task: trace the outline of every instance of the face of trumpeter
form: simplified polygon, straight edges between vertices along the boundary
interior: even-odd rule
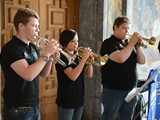
[[[31,17],[30,16],[29,21],[26,25],[23,25],[21,22],[19,25],[19,31],[21,35],[23,38],[23,40],[27,41],[25,42],[29,41],[33,41],[40,30],[39,29],[39,23],[38,19],[35,18],[35,17]]]
[[[66,49],[68,52],[72,53],[77,50],[78,46],[78,36],[76,34],[73,39],[69,42],[66,48]]]
[[[116,26],[115,25],[114,29],[115,27],[114,34],[117,38],[122,40],[126,39],[129,33],[130,25],[129,23],[124,22],[124,23],[119,26],[120,27]]]

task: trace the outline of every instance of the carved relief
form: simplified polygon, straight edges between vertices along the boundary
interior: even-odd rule
[[[49,39],[53,38],[58,41],[61,30],[65,28],[66,21],[65,14],[65,9],[60,8],[60,1],[58,0],[49,0],[43,1],[41,0],[40,3],[41,8],[40,11],[40,33],[42,37],[45,37]],[[53,64],[52,69],[50,75],[44,80],[40,83],[40,88],[44,88],[43,89],[40,95],[41,106],[42,116],[42,120],[49,120],[53,118],[56,120],[57,118],[57,111],[55,102],[57,91],[57,80],[55,67]]]
[[[3,25],[2,28],[2,43],[6,43],[7,41],[11,39],[12,35],[15,34],[15,31],[13,23],[13,19],[15,14],[17,10],[18,9],[26,6],[22,5],[18,5],[18,4],[17,0],[9,1],[5,0],[3,4],[2,2],[2,6],[5,6],[3,13],[2,11],[2,15],[4,18],[2,20]]]
[[[61,0],[61,5],[60,3],[62,9],[63,8],[68,8],[68,6],[69,2],[68,4],[69,0]]]

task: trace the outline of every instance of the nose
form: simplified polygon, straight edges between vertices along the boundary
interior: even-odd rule
[[[127,27],[126,32],[129,33],[129,28],[128,29]]]
[[[37,27],[36,30],[38,33],[40,31],[39,27]]]
[[[79,46],[78,45],[78,41],[74,43],[76,44],[75,45]]]

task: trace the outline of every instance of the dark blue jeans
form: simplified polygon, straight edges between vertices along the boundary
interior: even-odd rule
[[[57,120],[81,120],[83,111],[83,106],[81,107],[69,109],[67,109],[60,107],[58,107],[58,115],[59,119]]]
[[[40,115],[39,106],[34,107],[29,108],[23,107],[12,107],[10,108],[4,107],[4,120],[40,120]]]
[[[129,92],[129,91],[110,90],[110,89],[103,88],[102,97],[102,102],[104,109],[102,116],[102,119],[100,120],[116,120],[117,115],[119,116],[119,120],[132,120],[133,115],[135,106],[136,104],[136,97],[133,99],[128,103],[125,101],[125,98]]]

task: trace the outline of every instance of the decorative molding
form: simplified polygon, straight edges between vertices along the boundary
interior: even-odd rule
[[[69,0],[60,0],[61,4],[60,2],[60,7],[63,8],[68,8]]]

